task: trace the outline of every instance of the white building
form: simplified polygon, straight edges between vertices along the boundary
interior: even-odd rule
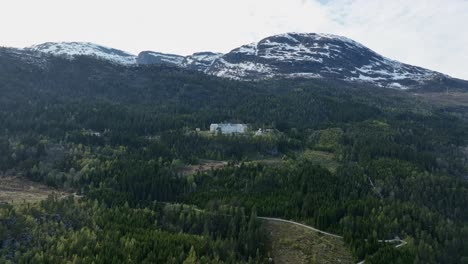
[[[226,124],[211,124],[210,127],[210,132],[215,133],[227,134],[244,133],[247,131],[247,125],[243,124],[234,124],[228,123]]]
[[[255,133],[254,135],[256,136],[260,136],[272,133],[275,131],[272,129],[265,129],[259,128]]]
[[[264,132],[263,132],[262,128],[259,128],[258,131],[255,132],[255,136],[262,136]]]

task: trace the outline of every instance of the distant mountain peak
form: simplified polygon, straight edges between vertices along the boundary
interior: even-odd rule
[[[243,80],[257,80],[277,77],[294,78],[325,78],[370,83],[379,86],[403,89],[415,86],[442,74],[422,68],[401,63],[384,57],[355,41],[345,37],[329,34],[307,33],[286,33],[265,38],[257,42],[242,46],[231,51],[214,62],[207,73],[221,77]]]

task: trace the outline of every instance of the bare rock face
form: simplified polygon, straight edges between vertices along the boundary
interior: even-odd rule
[[[163,64],[176,66],[181,67],[185,57],[183,56],[171,54],[167,54],[158,52],[148,51],[144,51],[140,53],[139,54],[136,61],[139,64],[147,65],[150,64]]]
[[[222,56],[224,55],[220,53],[206,52],[199,52],[186,57],[183,63],[183,66],[189,69],[198,71],[205,72],[209,69],[214,62],[216,60]]]
[[[214,61],[224,54],[209,52],[200,52],[186,57],[178,55],[161,53],[160,52],[144,51],[139,54],[137,60],[137,64],[161,64],[170,65],[197,71],[204,72],[209,68]]]

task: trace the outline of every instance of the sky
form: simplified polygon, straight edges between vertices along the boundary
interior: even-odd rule
[[[239,46],[260,40],[265,37],[288,32],[311,32],[337,34],[351,38],[365,45],[384,56],[407,63],[439,71],[459,78],[468,79],[468,0],[249,0],[39,0],[2,0],[0,18],[0,46],[24,47],[45,42],[72,41],[85,41],[120,49],[136,54],[144,50],[150,50],[185,55],[201,51],[227,52]]]

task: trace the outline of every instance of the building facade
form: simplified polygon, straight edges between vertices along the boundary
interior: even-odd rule
[[[229,123],[225,124],[211,124],[210,127],[210,132],[214,133],[229,134],[233,134],[240,133],[238,134],[246,133],[247,129],[247,125],[243,124],[234,124]]]

